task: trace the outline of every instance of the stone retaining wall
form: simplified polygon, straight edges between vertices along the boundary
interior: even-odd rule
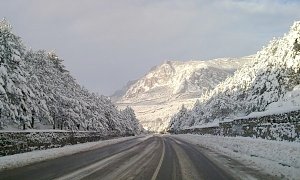
[[[219,127],[212,127],[200,128],[188,129],[180,130],[176,132],[171,132],[169,133],[182,134],[190,133],[195,134],[207,134],[227,136],[236,136],[251,137],[283,141],[281,140],[289,141],[293,141],[300,142],[300,110],[295,111],[279,114],[264,116],[245,119],[237,119],[233,121],[229,122],[224,122],[219,124]]]
[[[200,128],[184,129],[176,132],[172,132],[170,133],[179,134],[185,134],[189,133],[194,134],[199,134],[203,135],[205,134],[220,135],[220,127],[206,127],[204,128]]]
[[[255,117],[247,119],[237,119],[231,122],[220,123],[220,134],[226,136],[238,136],[253,137],[266,139],[273,140],[300,141],[300,110],[295,111],[279,114],[271,115],[259,117]]]
[[[10,155],[15,154],[27,152],[35,150],[42,150],[52,148],[62,147],[66,145],[71,145],[79,143],[90,142],[108,139],[113,138],[118,136],[116,135],[104,135],[99,132],[71,132],[65,131],[67,132],[0,132],[0,156]]]

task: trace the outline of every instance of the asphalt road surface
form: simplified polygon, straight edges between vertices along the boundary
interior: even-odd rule
[[[13,179],[21,180],[50,179],[68,179],[72,180],[81,179],[101,179],[116,180],[123,179],[160,180],[179,180],[184,179],[191,180],[195,179],[200,180],[209,180],[238,179],[231,171],[224,166],[205,154],[199,146],[191,144],[172,136],[154,136],[142,141],[140,137],[128,140],[115,144],[109,145],[93,150],[79,153],[54,159],[0,172],[0,179],[6,180]]]

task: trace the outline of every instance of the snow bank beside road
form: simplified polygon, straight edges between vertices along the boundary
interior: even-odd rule
[[[268,140],[248,138],[242,137],[230,137],[193,135],[189,134],[175,136],[179,138],[194,144],[197,144],[201,146],[212,150],[221,154],[223,154],[239,161],[247,166],[250,166],[256,169],[259,169],[269,174],[277,176],[283,179],[299,179],[300,175],[300,143],[292,142],[272,141]]]
[[[108,140],[93,142],[86,143],[74,145],[70,145],[60,148],[56,148],[45,150],[34,151],[25,153],[12,155],[8,156],[0,157],[0,171],[6,169],[19,167],[34,163],[56,158],[81,152],[95,149],[108,145],[116,144],[117,143],[131,139],[136,138],[136,136],[132,136],[130,137],[126,137]],[[140,141],[142,141],[150,137],[151,136],[146,136],[142,137],[141,135]]]

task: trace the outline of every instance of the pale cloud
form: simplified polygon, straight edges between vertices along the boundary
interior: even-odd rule
[[[59,55],[65,59],[65,63],[81,84],[94,91],[109,94],[124,84],[129,80],[138,78],[148,71],[152,66],[159,64],[166,60],[178,60],[205,59],[228,56],[235,57],[253,54],[275,36],[281,36],[286,32],[293,21],[300,19],[299,9],[300,3],[295,0],[286,1],[274,0],[163,0],[89,0],[85,1],[79,0],[58,0],[54,1],[42,0],[13,0],[1,2],[0,16],[9,18],[17,33],[24,39],[25,43],[35,49],[40,48],[51,50],[56,49]]]
[[[220,6],[230,9],[235,10],[239,10],[242,12],[247,13],[258,14],[256,13],[268,15],[274,14],[272,15],[284,14],[288,15],[289,14],[295,14],[299,8],[299,1],[295,0],[286,0],[288,1],[282,0],[224,0],[219,2]]]

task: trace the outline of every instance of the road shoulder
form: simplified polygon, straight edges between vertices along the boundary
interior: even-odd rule
[[[253,178],[258,179],[297,179],[300,175],[300,144],[295,143],[281,142],[257,139],[238,137],[205,136],[186,134],[184,135],[172,135],[172,137],[194,145],[198,147],[199,151],[202,151],[209,158],[216,163],[222,165],[224,169],[228,169],[231,174],[235,175],[239,179],[249,179]]]

